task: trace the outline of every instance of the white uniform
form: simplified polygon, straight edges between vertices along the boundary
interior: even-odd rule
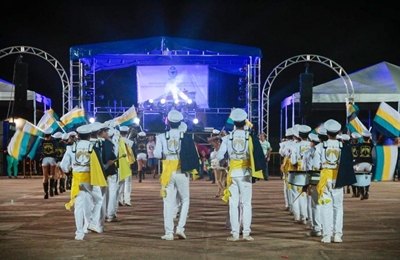
[[[176,209],[177,197],[177,192],[181,201],[181,206],[178,223],[176,229],[176,233],[184,233],[189,208],[190,201],[189,184],[189,177],[187,173],[182,173],[180,168],[172,173],[171,178],[166,187],[166,195],[163,199],[164,207],[164,223],[165,235],[173,235],[174,231],[174,214]],[[172,160],[179,160],[179,157],[182,134],[184,133],[177,129],[172,129],[164,134],[157,135],[156,140],[156,145],[154,151],[154,157],[159,159]]]
[[[307,195],[302,191],[302,187],[293,185],[292,189],[294,200],[292,205],[295,221],[300,221],[305,224],[307,220],[308,216],[307,205]],[[306,140],[301,140],[303,141],[298,142],[293,146],[293,150],[290,156],[290,160],[293,165],[297,164],[298,170],[302,171],[306,170],[302,163],[304,154],[311,148],[311,142]]]
[[[232,169],[231,172],[232,183],[229,188],[230,193],[231,195],[229,199],[229,211],[232,237],[238,238],[240,233],[240,218],[239,207],[242,206],[242,210],[243,236],[249,236],[251,232],[252,208],[252,182],[251,169],[247,168],[241,168],[239,169]],[[235,130],[229,135],[223,137],[221,145],[217,155],[218,160],[223,160],[226,152],[228,152],[229,160],[250,160],[248,143],[249,141],[249,134],[246,130],[240,130]]]
[[[94,186],[92,186],[91,194],[93,203],[92,204],[91,218],[90,223],[88,229],[89,229],[98,233],[102,233],[104,229],[105,213],[105,207],[103,206],[106,189],[106,187]],[[91,138],[90,140],[95,147],[100,150],[100,155],[101,153],[101,142],[104,140]],[[101,158],[98,159],[101,161]]]
[[[90,174],[90,154],[92,147],[90,141],[85,140],[81,140],[71,146],[67,147],[67,149],[60,164],[61,169],[65,172],[69,172],[72,167],[73,173],[81,173]],[[91,213],[90,205],[91,195],[90,196],[91,187],[90,183],[86,182],[81,183],[79,192],[75,199],[74,210],[75,223],[76,225],[75,239],[79,240],[83,239],[88,227]]]
[[[126,205],[131,206],[131,202],[132,184],[132,174],[131,174],[123,180],[119,182],[119,203],[122,205]],[[132,147],[133,145],[133,141],[128,139],[125,137],[121,137],[124,141],[125,143],[128,147]],[[120,176],[120,169],[118,169],[118,173]]]
[[[323,242],[330,243],[332,235],[334,235],[336,240],[341,240],[343,232],[343,188],[335,188],[336,179],[333,178],[328,180],[320,201],[321,215]],[[313,162],[315,169],[337,169],[340,157],[341,143],[337,140],[330,139],[316,146],[316,149]]]

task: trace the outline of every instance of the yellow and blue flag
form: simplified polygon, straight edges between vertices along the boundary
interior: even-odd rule
[[[358,114],[359,110],[358,106],[352,103],[348,103],[350,104],[347,104],[347,114],[348,122],[347,127],[351,133],[356,132],[360,134],[362,134],[363,131],[367,131],[368,130],[358,117]]]
[[[398,153],[398,149],[397,145],[378,145],[375,147],[376,151],[376,165],[373,178],[374,181],[389,181],[393,180],[393,178],[396,167]]]
[[[8,153],[15,159],[20,160],[29,153],[31,152],[32,148],[35,149],[35,144],[39,138],[42,138],[44,134],[42,130],[37,127],[33,124],[25,120],[22,129],[17,129],[10,141],[7,148]]]
[[[379,106],[373,121],[375,130],[380,133],[387,137],[391,138],[395,138],[400,136],[400,113],[393,108],[385,102],[381,102]]]
[[[37,125],[38,129],[39,128],[44,132],[45,132],[49,129],[51,129],[52,133],[59,128],[59,126],[57,122],[58,118],[53,109],[48,109],[43,115]]]
[[[114,117],[114,121],[117,125],[124,126],[129,126],[133,124],[135,122],[133,121],[136,117],[137,119],[137,113],[135,108],[133,104],[131,108],[130,108],[122,114],[122,115],[115,118]]]
[[[62,127],[67,131],[76,127],[77,126],[88,123],[85,117],[85,113],[83,109],[75,107],[70,111],[62,116],[60,119]]]

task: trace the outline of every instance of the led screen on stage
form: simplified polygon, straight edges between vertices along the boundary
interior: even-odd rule
[[[204,65],[170,65],[166,66],[137,66],[138,103],[143,103],[151,98],[156,102],[164,98],[169,102],[175,102],[175,100],[179,100],[179,102],[187,102],[190,100],[196,102],[198,108],[208,108],[208,66]]]

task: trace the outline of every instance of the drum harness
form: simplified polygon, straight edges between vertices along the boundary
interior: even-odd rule
[[[176,148],[175,144],[172,148],[171,146],[170,148],[169,141],[171,137],[170,138],[170,133],[168,130],[165,134],[166,141],[168,153],[173,155],[177,155],[179,159],[179,155],[178,151],[180,147],[180,144],[184,136],[184,133],[182,132],[180,132],[179,140],[179,144]]]
[[[81,166],[85,167],[89,166],[90,160],[89,160],[85,162],[79,161],[77,160],[77,156],[75,156],[75,161],[74,165],[77,166]],[[72,151],[75,155],[76,153],[77,143],[79,142],[78,140],[78,142],[74,142],[72,146]],[[88,146],[88,153],[91,154],[93,150],[93,144],[90,142]]]

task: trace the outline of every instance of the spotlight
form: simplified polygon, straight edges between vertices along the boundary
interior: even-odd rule
[[[194,118],[192,122],[193,122],[193,124],[197,125],[199,122],[200,121],[196,118]]]
[[[165,104],[166,103],[166,99],[162,98],[160,101],[161,104]]]
[[[140,119],[137,117],[133,119],[134,124],[139,125],[140,123]]]
[[[95,122],[95,118],[94,117],[90,117],[89,120],[90,123],[94,123]]]
[[[154,101],[153,99],[149,99],[148,101],[151,105],[152,103],[153,105]]]
[[[187,101],[187,105],[188,103],[189,105],[193,103],[192,99],[188,99]]]

